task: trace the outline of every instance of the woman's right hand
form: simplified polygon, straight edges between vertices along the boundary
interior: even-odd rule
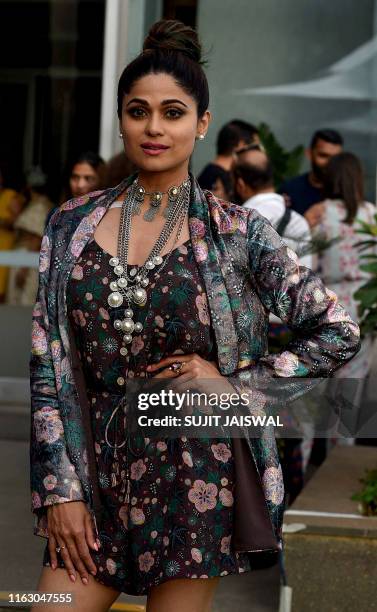
[[[84,584],[88,584],[88,571],[94,576],[97,571],[96,567],[90,555],[89,546],[98,552],[99,541],[95,539],[93,521],[91,515],[83,501],[77,501],[73,502],[66,502],[52,505],[47,508],[47,513],[49,540],[48,545],[52,569],[56,569],[58,565],[56,547],[62,547],[60,553],[66,569],[73,583],[76,579],[76,569],[79,574]]]

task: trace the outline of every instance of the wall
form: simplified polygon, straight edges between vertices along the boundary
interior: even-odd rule
[[[211,107],[214,117],[206,142],[198,146],[194,159],[194,168],[197,172],[214,154],[216,134],[223,123],[232,118],[243,118],[254,123],[267,122],[285,146],[290,147],[300,143],[307,144],[312,132],[319,127],[338,127],[345,136],[347,148],[361,155],[369,171],[369,191],[372,191],[375,162],[376,136],[376,103],[370,100],[328,99],[325,89],[317,99],[279,95],[239,95],[234,90],[271,86],[308,80],[325,74],[328,67],[353,51],[372,37],[374,28],[374,0],[367,0],[357,3],[352,0],[288,0],[281,2],[274,0],[200,0],[198,10],[198,29],[205,48],[209,50],[209,66],[207,70],[211,93]],[[359,69],[375,71],[369,78],[376,79],[375,66],[365,65]],[[352,73],[351,80],[356,83],[356,76]]]

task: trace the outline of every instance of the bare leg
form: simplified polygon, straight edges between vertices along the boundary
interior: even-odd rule
[[[211,612],[212,602],[219,577],[204,579],[172,579],[152,588],[148,597],[146,612],[175,612],[179,609],[179,612]]]
[[[77,575],[76,582],[72,582],[69,578],[66,570],[58,567],[55,571],[45,565],[42,570],[39,582],[36,591],[48,593],[72,593],[73,601],[73,605],[52,603],[39,606],[35,605],[31,608],[31,612],[70,612],[107,612],[113,603],[120,595],[119,591],[104,585],[95,580],[93,576],[89,575],[88,584],[85,586]]]

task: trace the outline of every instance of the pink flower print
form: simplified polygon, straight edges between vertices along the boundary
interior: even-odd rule
[[[145,516],[143,510],[133,507],[130,512],[130,516],[132,521],[135,525],[140,525],[144,523],[145,521]]]
[[[117,568],[116,564],[113,559],[109,558],[107,558],[106,561],[106,567],[110,575],[114,575],[116,572]]]
[[[231,507],[233,504],[234,500],[233,495],[231,491],[225,488],[222,488],[219,493],[219,498],[223,506],[227,507]]]
[[[72,271],[72,278],[76,280],[82,280],[83,278],[83,270],[82,266],[76,264]]]
[[[42,505],[40,495],[35,491],[33,491],[32,494],[31,498],[32,500],[32,509],[40,508]]]
[[[45,332],[43,328],[39,325],[37,321],[33,321],[32,328],[32,353],[39,356],[47,353],[48,349],[47,341],[47,337]]]
[[[140,554],[138,558],[139,566],[140,571],[144,572],[148,572],[154,564],[154,559],[150,551],[147,551],[146,553]]]
[[[46,442],[51,444],[59,439],[64,433],[63,425],[59,415],[59,411],[48,406],[47,406],[35,412],[34,419],[34,425],[36,438],[38,442]]]
[[[207,298],[205,293],[202,293],[196,297],[196,301],[195,301],[201,323],[204,325],[209,325],[210,323],[209,311],[208,306]]]
[[[206,483],[202,480],[195,480],[193,486],[188,493],[188,498],[191,502],[195,504],[196,509],[200,512],[205,512],[209,509],[213,509],[216,505],[216,498],[218,490],[216,485],[213,483]]]
[[[318,288],[317,287],[314,291],[313,296],[316,303],[322,303],[325,297],[324,293]]]
[[[298,356],[288,351],[285,351],[279,355],[275,359],[274,364],[274,368],[278,376],[287,377],[294,376],[296,368],[298,368],[299,364]]]
[[[205,226],[204,222],[196,218],[191,218],[190,221],[190,230],[191,236],[199,237],[203,237],[205,234]]]
[[[84,315],[82,311],[78,309],[79,310],[74,310],[72,311],[72,315],[75,321],[75,323],[81,327],[85,327],[86,323],[86,320]]]
[[[105,308],[101,307],[99,309],[99,313],[101,317],[105,320],[109,320],[110,318],[108,311]]]
[[[49,239],[47,235],[44,235],[42,239],[41,247],[40,251],[39,260],[39,273],[43,273],[48,269],[50,260],[50,244]]]
[[[201,551],[197,548],[192,548],[191,550],[191,554],[192,558],[195,562],[200,563],[202,562],[202,555]]]
[[[142,459],[139,459],[138,461],[131,464],[131,479],[135,480],[139,480],[146,471],[147,467]]]
[[[228,555],[230,554],[230,547],[231,535],[229,536],[224,536],[221,540],[221,553]]]
[[[157,449],[162,452],[166,450],[167,450],[167,446],[165,442],[163,441],[158,441],[156,447],[157,445]]]
[[[57,482],[57,478],[54,475],[50,474],[51,475],[47,475],[43,480],[43,483],[46,490],[53,490],[56,486]]]
[[[270,467],[265,470],[262,481],[265,494],[267,500],[271,501],[274,505],[278,505],[282,503],[284,498],[284,488],[282,472],[281,466],[277,467]]]
[[[211,445],[211,449],[216,459],[221,462],[226,463],[228,460],[232,455],[231,450],[224,443],[220,443],[216,445]]]
[[[196,255],[197,260],[200,262],[206,261],[206,260],[208,256],[208,249],[207,245],[205,241],[201,239],[197,240],[193,240],[193,248]]]
[[[122,520],[123,524],[126,529],[128,528],[128,506],[126,505],[122,506],[121,507],[118,513],[121,520]]]
[[[135,336],[133,339],[131,346],[131,353],[134,355],[136,355],[142,350],[144,346],[144,342],[141,336]]]
[[[159,315],[158,314],[155,318],[155,322],[157,326],[157,327],[162,328],[164,327],[164,322],[163,318]]]
[[[162,293],[167,293],[169,291],[169,287],[168,286],[164,286],[163,288],[162,286],[162,290],[161,288]]]
[[[191,455],[188,451],[183,451],[182,454],[182,458],[185,464],[189,467],[193,467],[193,463]]]

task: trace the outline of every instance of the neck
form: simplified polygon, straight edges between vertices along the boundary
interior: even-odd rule
[[[148,172],[141,169],[139,173],[139,184],[143,186],[146,191],[151,192],[158,191],[165,192],[174,185],[178,186],[188,177],[188,167],[183,168],[179,168],[175,170],[171,170],[160,172]]]
[[[312,185],[313,186],[317,188],[322,188],[323,186],[322,182],[316,178],[315,174],[311,171],[309,174],[309,181]]]
[[[229,171],[231,170],[233,163],[234,160],[232,155],[227,156],[225,155],[218,155],[213,162],[223,168],[224,170]]]

